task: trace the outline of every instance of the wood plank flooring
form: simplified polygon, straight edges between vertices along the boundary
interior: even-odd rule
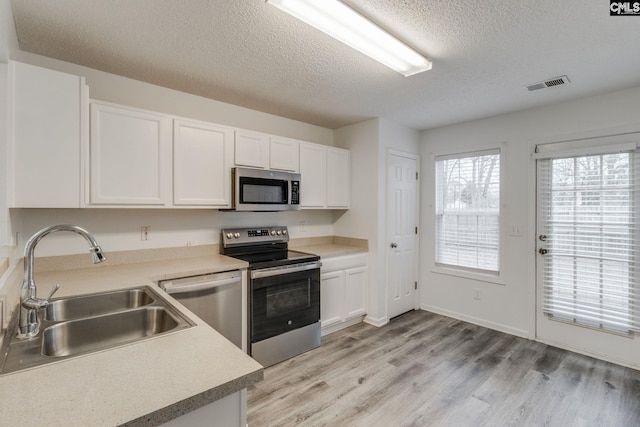
[[[627,368],[424,311],[414,311],[399,317],[383,328],[360,324],[324,337],[322,347],[266,369],[264,380],[248,390],[248,422],[250,427],[275,426],[517,426],[640,426],[640,371]]]

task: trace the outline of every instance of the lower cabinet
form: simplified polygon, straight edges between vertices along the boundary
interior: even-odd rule
[[[321,280],[321,316],[322,334],[325,335],[360,322],[366,313],[367,277],[366,254],[351,255],[322,259]]]

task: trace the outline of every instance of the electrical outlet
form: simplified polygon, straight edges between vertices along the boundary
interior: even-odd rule
[[[198,241],[194,240],[190,240],[186,242],[188,247],[192,246],[196,246],[198,245]]]
[[[474,291],[474,299],[477,300],[481,300],[481,292],[479,288],[475,288]]]
[[[150,226],[141,226],[141,239],[142,241],[146,241],[150,240]]]
[[[302,232],[306,232],[306,225],[305,221],[300,221],[299,224],[299,231]]]
[[[522,228],[520,224],[511,224],[510,229],[509,235],[515,237],[520,237],[522,236],[522,232],[521,228]]]

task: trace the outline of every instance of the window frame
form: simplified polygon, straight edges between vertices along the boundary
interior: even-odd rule
[[[454,150],[431,153],[430,160],[433,183],[432,187],[433,193],[431,199],[432,203],[430,211],[431,219],[431,229],[433,233],[431,265],[430,272],[501,285],[506,285],[505,272],[505,230],[505,185],[504,181],[505,171],[505,143],[495,143],[490,145],[465,148]],[[498,231],[498,271],[494,272],[467,267],[447,264],[437,263],[438,228],[437,197],[439,193],[436,163],[440,160],[463,158],[492,154],[496,152],[499,156],[500,173],[499,178],[499,189],[500,193],[499,200]]]

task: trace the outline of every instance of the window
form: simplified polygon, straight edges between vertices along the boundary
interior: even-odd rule
[[[638,316],[637,252],[636,243],[638,236],[636,213],[638,209],[638,177],[636,172],[639,158],[637,151],[631,151],[553,158],[538,161],[540,193],[541,225],[544,236],[544,248],[548,251],[543,258],[543,311],[552,318],[604,330],[626,333],[640,330],[640,320]]]
[[[496,149],[487,151],[435,157],[436,175],[436,243],[435,260],[437,266],[453,267],[497,275],[500,269],[500,151]]]

